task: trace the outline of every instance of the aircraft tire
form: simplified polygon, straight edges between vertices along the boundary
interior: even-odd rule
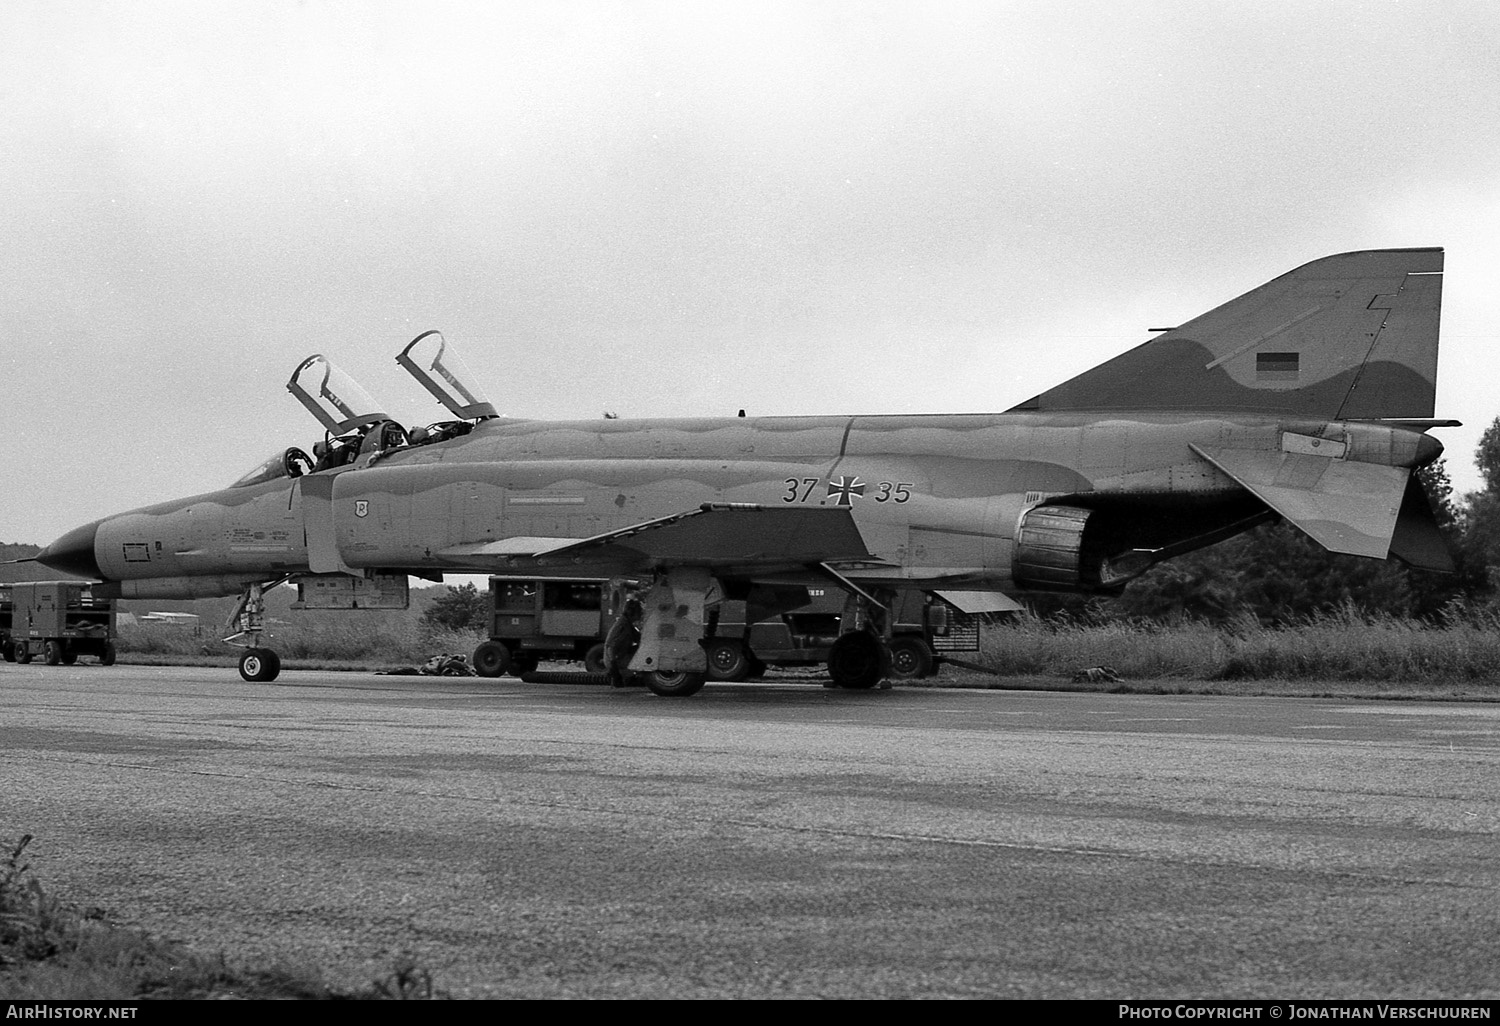
[[[243,679],[250,682],[268,682],[275,679],[279,673],[280,661],[275,652],[267,649],[251,648],[242,653],[239,662],[239,671]]]
[[[603,642],[594,645],[588,649],[584,656],[584,664],[586,672],[597,674],[607,673],[607,653]]]
[[[480,644],[474,651],[471,662],[478,675],[489,678],[499,678],[511,669],[512,659],[509,650],[501,643],[491,640]]]
[[[644,682],[647,688],[655,694],[664,697],[686,697],[697,693],[706,683],[706,674],[683,671],[654,671],[644,675]]]
[[[828,661],[830,675],[837,686],[848,689],[864,690],[875,687],[889,672],[889,654],[880,639],[865,631],[856,631],[839,636],[831,648]]]
[[[106,643],[99,657],[100,666],[110,666],[114,665],[116,658],[116,648],[114,642],[112,641]]]
[[[708,666],[707,677],[716,681],[739,681],[747,679],[750,674],[751,662],[742,642],[736,639],[716,639],[707,644],[706,653]]]
[[[934,665],[934,653],[925,640],[917,637],[899,637],[892,641],[890,648],[891,669],[890,676],[894,679],[905,680],[923,678],[931,675]]]
[[[50,640],[45,643],[45,653],[44,657],[46,665],[53,666],[60,665],[63,661],[63,654],[61,642]]]

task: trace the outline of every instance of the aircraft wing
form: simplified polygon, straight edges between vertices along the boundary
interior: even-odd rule
[[[507,557],[507,569],[566,562],[607,565],[619,572],[633,572],[664,565],[686,565],[752,572],[766,572],[831,562],[874,559],[846,507],[780,508],[749,504],[705,504],[698,508],[584,539],[544,538],[515,538],[475,545],[456,546],[443,552],[447,556]]]
[[[1195,444],[1191,448],[1330,551],[1383,559],[1389,556],[1410,474],[1409,469],[1301,453],[1230,450],[1211,451]]]

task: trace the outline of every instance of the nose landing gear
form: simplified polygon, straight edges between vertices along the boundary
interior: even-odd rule
[[[263,592],[266,587],[274,587],[279,581],[269,585],[253,584],[247,588],[227,620],[225,630],[231,632],[223,640],[229,644],[245,648],[239,660],[239,673],[247,682],[268,682],[276,679],[280,670],[280,660],[277,652],[260,646],[264,625],[264,605]]]

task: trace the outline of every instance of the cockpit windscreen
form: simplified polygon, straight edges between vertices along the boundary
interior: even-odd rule
[[[277,452],[232,483],[229,488],[240,488],[278,479],[299,477],[312,470],[313,462],[307,454],[299,448],[294,447]]]

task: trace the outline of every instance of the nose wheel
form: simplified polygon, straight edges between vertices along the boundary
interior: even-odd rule
[[[226,623],[226,630],[232,632],[224,640],[228,643],[245,647],[239,661],[239,672],[244,680],[252,682],[268,682],[277,678],[281,667],[279,656],[271,649],[260,647],[259,643],[263,632],[264,616],[263,590],[280,582],[272,582],[268,585],[252,584],[246,589]]]
[[[251,648],[242,653],[239,662],[239,672],[244,680],[252,682],[270,682],[278,676],[280,668],[279,656],[273,650],[261,648]]]

